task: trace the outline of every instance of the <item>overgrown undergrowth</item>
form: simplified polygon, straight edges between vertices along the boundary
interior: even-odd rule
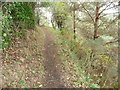
[[[105,88],[109,87],[114,88],[112,87],[116,88],[118,87],[118,83],[117,78],[118,80],[117,71],[117,64],[118,62],[109,56],[110,55],[105,53],[110,53],[110,49],[108,52],[108,47],[110,46],[104,46],[100,45],[99,41],[89,40],[91,41],[84,39],[81,35],[81,38],[79,35],[79,39],[77,36],[76,40],[72,40],[73,36],[70,31],[65,31],[64,29],[64,33],[62,30],[62,36],[60,31],[58,34],[58,39],[59,43],[61,46],[60,54],[62,61],[63,59],[63,64],[66,76],[65,78],[68,79],[69,87],[80,87],[80,86],[96,88]],[[103,47],[103,49],[100,49],[100,47]],[[96,43],[97,41],[98,43],[98,44]],[[98,45],[100,46],[97,46]]]

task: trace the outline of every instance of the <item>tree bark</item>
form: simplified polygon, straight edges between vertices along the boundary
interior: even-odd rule
[[[97,2],[95,15],[94,28],[94,32],[93,39],[95,40],[97,37],[98,26],[99,18],[99,13],[100,7],[99,9],[98,4]]]
[[[76,29],[75,22],[75,5],[74,3],[73,15],[73,25],[74,35],[74,39],[76,39],[76,35],[74,34],[76,34],[76,30],[74,29]]]

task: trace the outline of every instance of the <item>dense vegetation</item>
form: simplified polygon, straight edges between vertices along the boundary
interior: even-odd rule
[[[84,3],[78,2],[43,2],[39,3],[25,2],[2,2],[4,3],[0,3],[1,11],[0,11],[2,28],[1,33],[2,37],[2,42],[0,42],[1,47],[3,51],[3,59],[4,61],[11,60],[12,57],[10,52],[11,48],[15,51],[14,47],[13,46],[17,45],[18,41],[21,42],[31,36],[31,42],[32,40],[33,36],[34,38],[38,36],[42,37],[41,38],[41,39],[45,37],[41,31],[39,35],[34,36],[34,32],[38,32],[39,31],[37,27],[37,26],[44,27],[45,27],[51,30],[56,36],[55,40],[58,45],[59,45],[60,51],[59,55],[64,65],[63,65],[66,71],[68,67],[71,68],[71,67],[75,69],[75,73],[74,70],[72,74],[74,76],[75,75],[76,80],[74,85],[71,81],[69,82],[73,84],[73,85],[89,87],[96,88],[118,88],[118,17],[118,13],[117,9],[118,3],[114,2],[107,2],[109,3],[101,2],[82,2]],[[36,46],[30,48],[32,51],[35,48],[42,50],[43,48],[36,44]],[[46,13],[48,12],[50,13],[46,16],[43,11],[45,11],[46,9]],[[13,87],[14,83],[8,85],[8,86]],[[22,84],[26,85],[25,81],[22,82]],[[43,73],[40,75],[44,75],[43,71],[39,73]],[[28,36],[28,32],[32,33]],[[14,61],[18,61],[16,57]],[[73,86],[67,85],[69,86],[67,87],[75,87]],[[47,18],[49,15],[50,20]],[[72,63],[73,61],[73,64],[69,64],[67,63]],[[35,40],[34,44],[37,42]],[[29,59],[28,57],[26,60]],[[30,40],[27,41],[30,42]],[[41,43],[43,43],[42,40]],[[111,14],[110,12],[111,9]],[[34,72],[36,71],[31,71]]]
[[[15,40],[16,36],[24,35],[24,30],[21,30],[26,28],[29,29],[27,28],[32,28],[32,30],[35,26],[35,22],[34,9],[35,4],[33,3],[21,3],[16,2],[12,3],[5,3],[1,4],[2,9],[1,13],[2,17],[2,30],[3,44],[2,42],[3,46],[2,48],[4,49],[10,46],[12,43],[13,37]]]

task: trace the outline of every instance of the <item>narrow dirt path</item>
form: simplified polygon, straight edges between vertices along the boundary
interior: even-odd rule
[[[44,82],[44,86],[42,87],[49,88],[63,88],[64,86],[63,82],[62,84],[61,76],[62,72],[61,68],[61,64],[59,56],[57,54],[58,48],[57,50],[57,45],[55,43],[55,36],[49,29],[45,28],[43,28],[45,35],[44,44],[45,50],[43,51],[45,60],[44,62],[45,66],[44,69],[45,67],[45,73],[46,73]]]

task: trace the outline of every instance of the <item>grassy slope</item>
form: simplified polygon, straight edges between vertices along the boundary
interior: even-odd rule
[[[69,46],[70,40],[69,41],[70,37],[69,39],[70,32],[67,38],[66,34],[65,36],[60,34],[62,33],[59,31],[53,30],[53,31],[56,35],[57,36],[56,41],[57,45],[58,43],[59,49],[59,53],[58,53],[63,63],[62,64],[64,74],[62,78],[63,78],[64,81],[62,82],[64,82],[66,87],[72,87],[70,88],[75,87],[75,88],[86,87],[86,88],[89,87],[97,88],[100,87],[96,84],[90,82],[93,80],[89,77],[89,74],[85,73],[85,71],[80,67],[80,63],[81,63],[77,56],[76,55],[74,51],[73,53],[70,49],[72,48]]]

